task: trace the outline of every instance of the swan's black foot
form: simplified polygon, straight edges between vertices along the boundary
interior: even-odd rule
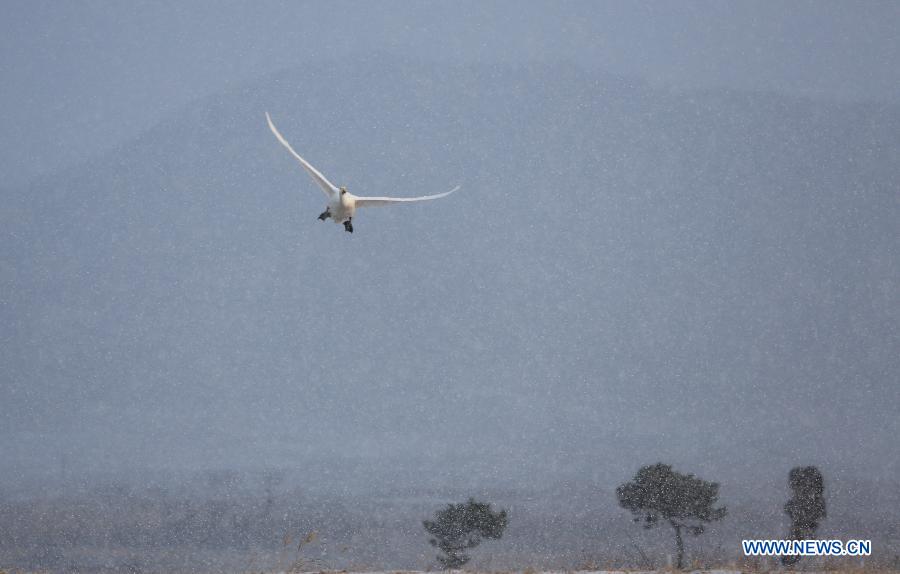
[[[331,215],[329,210],[327,210],[320,215],[319,214],[318,219],[324,221],[328,219]]]
[[[352,233],[353,232],[353,228],[351,220],[348,220],[343,222],[345,229],[345,231]]]

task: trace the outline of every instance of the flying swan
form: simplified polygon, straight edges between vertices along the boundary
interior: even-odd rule
[[[328,204],[325,211],[317,218],[323,221],[330,218],[336,223],[343,223],[346,232],[353,233],[352,221],[357,207],[381,206],[396,203],[405,203],[431,200],[444,197],[458,190],[459,185],[447,192],[438,194],[407,198],[387,197],[362,197],[349,193],[345,187],[338,188],[327,179],[314,167],[299,155],[290,145],[277,129],[267,111],[266,118],[270,129],[281,144],[296,158],[311,177],[322,189],[328,198]]]

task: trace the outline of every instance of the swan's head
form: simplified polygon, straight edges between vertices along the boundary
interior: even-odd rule
[[[340,195],[344,196],[347,192],[347,189],[344,187],[340,187]]]

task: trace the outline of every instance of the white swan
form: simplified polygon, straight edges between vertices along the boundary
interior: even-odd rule
[[[364,197],[351,194],[343,187],[338,188],[329,181],[314,167],[298,154],[278,131],[267,111],[266,118],[270,129],[282,145],[299,161],[301,165],[318,185],[322,188],[328,199],[328,205],[325,211],[318,218],[323,221],[330,218],[337,223],[343,223],[346,231],[353,233],[352,219],[357,207],[379,206],[395,203],[404,203],[431,200],[444,197],[458,190],[459,185],[447,192],[439,194],[405,198],[389,197]]]

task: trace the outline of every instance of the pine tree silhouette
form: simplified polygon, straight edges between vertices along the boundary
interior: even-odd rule
[[[727,511],[725,507],[714,508],[718,498],[718,484],[673,471],[670,465],[659,463],[640,468],[632,481],[619,486],[616,491],[620,505],[633,513],[635,522],[641,522],[645,528],[651,528],[663,520],[669,523],[674,530],[677,554],[676,568],[681,569],[683,564],[684,548],[682,533],[682,528],[696,536],[702,534],[705,523],[721,519],[726,515]]]
[[[824,497],[824,481],[822,473],[814,466],[792,468],[789,474],[789,482],[793,497],[784,505],[784,511],[791,520],[790,539],[795,540],[803,540],[813,538],[818,528],[820,521],[826,517],[826,507]],[[792,565],[798,563],[802,556],[792,555],[781,556],[782,565]]]
[[[507,514],[505,510],[496,513],[491,511],[490,504],[478,502],[471,498],[465,503],[451,504],[436,513],[434,521],[423,521],[426,530],[432,537],[429,541],[431,545],[440,549],[442,553],[436,557],[445,569],[456,569],[468,562],[470,557],[462,551],[478,546],[483,538],[497,539],[501,538],[507,524]]]

